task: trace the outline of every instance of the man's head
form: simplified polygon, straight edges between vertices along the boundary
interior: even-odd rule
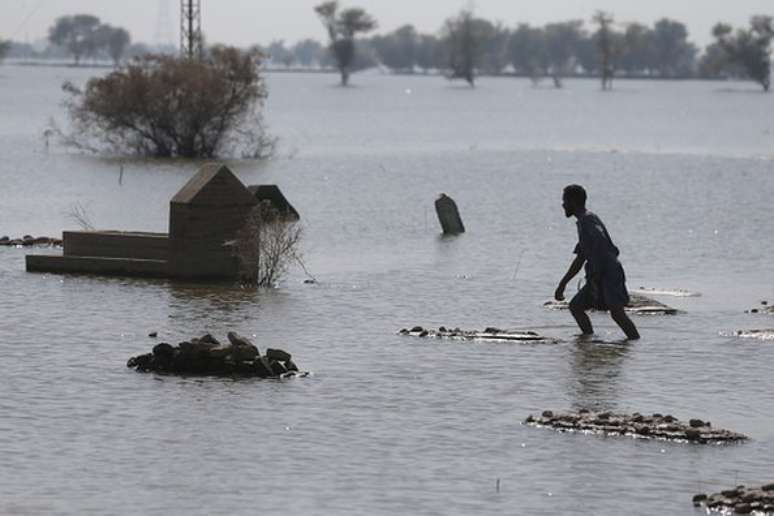
[[[562,204],[567,218],[577,215],[585,210],[587,195],[585,190],[581,185],[573,184],[564,188],[562,200],[564,200]]]

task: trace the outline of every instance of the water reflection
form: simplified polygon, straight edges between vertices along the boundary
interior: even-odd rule
[[[624,343],[618,344],[613,344],[590,342],[578,342],[572,352],[571,371],[568,388],[574,409],[587,408],[593,410],[607,410],[615,408],[616,400],[618,396],[624,363],[630,352],[630,346]]]

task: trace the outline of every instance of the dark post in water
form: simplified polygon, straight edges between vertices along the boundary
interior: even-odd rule
[[[465,232],[465,228],[458,211],[455,201],[443,192],[435,202],[435,209],[444,234],[447,235],[455,235]]]

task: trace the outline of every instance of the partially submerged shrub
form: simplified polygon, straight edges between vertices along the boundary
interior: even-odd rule
[[[66,103],[73,126],[71,134],[65,137],[65,142],[84,149],[158,157],[183,157],[190,158],[233,157],[256,158],[267,157],[273,150],[274,140],[266,135],[262,121],[261,110],[267,91],[257,63],[258,56],[227,47],[218,47],[211,50],[207,59],[202,61],[188,60],[170,56],[150,55],[136,60],[104,77],[90,79],[82,91],[68,82],[62,88],[71,95]]]
[[[297,261],[303,267],[299,254],[299,246],[302,235],[302,228],[295,218],[282,216],[267,200],[255,206],[249,215],[243,228],[237,233],[234,248],[240,267],[241,283],[263,287],[273,287],[287,271],[292,262]]]

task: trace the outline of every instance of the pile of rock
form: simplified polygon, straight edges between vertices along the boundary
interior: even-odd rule
[[[624,308],[628,312],[643,315],[674,315],[679,313],[679,311],[667,305],[643,295],[635,293],[630,293],[630,303]],[[566,301],[559,301],[551,300],[544,303],[545,307],[553,309],[569,309],[569,303]]]
[[[735,334],[738,337],[743,338],[763,340],[765,341],[774,340],[774,329],[753,329],[751,330],[737,330]]]
[[[710,423],[697,419],[691,419],[688,423],[682,422],[670,415],[655,414],[648,416],[637,413],[630,415],[615,414],[608,412],[597,413],[587,410],[581,410],[576,413],[555,413],[551,411],[544,411],[540,417],[529,416],[524,424],[540,427],[548,427],[562,431],[579,431],[609,435],[625,435],[634,437],[675,441],[685,441],[702,444],[731,442],[747,440],[745,435],[721,429],[712,428]]]
[[[0,246],[12,246],[16,247],[21,246],[27,247],[36,245],[43,246],[62,246],[62,241],[63,240],[49,237],[34,237],[30,235],[25,235],[22,237],[13,239],[7,236],[0,237]]]
[[[752,308],[748,310],[745,310],[745,313],[750,313],[754,314],[761,313],[770,314],[774,314],[774,305],[772,305],[767,301],[765,300],[760,302],[760,306],[758,307]]]
[[[639,288],[631,290],[629,292],[644,295],[667,296],[674,297],[700,297],[701,293],[678,288],[673,289],[665,288],[657,288],[640,286]]]
[[[489,327],[482,331],[477,330],[469,331],[464,331],[459,328],[449,329],[443,326],[439,327],[437,330],[431,329],[426,329],[420,326],[415,326],[411,329],[403,328],[398,333],[402,335],[424,338],[445,338],[467,340],[494,340],[517,341],[551,341],[555,340],[540,335],[532,331],[510,330],[504,330],[497,328]]]
[[[209,334],[183,342],[175,346],[165,343],[157,344],[150,353],[130,358],[126,366],[141,372],[152,372],[191,375],[234,376],[269,378],[282,378],[294,376],[305,376],[309,373],[301,373],[292,359],[291,354],[279,349],[267,349],[265,355],[261,355],[257,347],[249,340],[233,332],[228,332],[229,345],[224,346],[215,338]]]
[[[708,509],[723,512],[731,512],[739,514],[747,514],[751,513],[769,515],[774,515],[774,482],[758,487],[746,487],[742,485],[710,495],[698,494],[693,497],[694,506],[699,507],[703,506]]]

